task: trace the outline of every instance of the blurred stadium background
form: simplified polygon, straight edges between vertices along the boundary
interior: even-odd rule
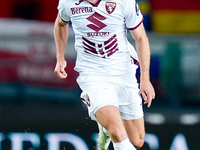
[[[7,0],[1,1],[0,10],[0,150],[99,150],[96,141],[98,129],[95,123],[88,118],[87,110],[84,104],[79,99],[80,90],[76,83],[77,73],[73,70],[76,54],[73,46],[74,36],[72,29],[70,31],[66,54],[68,65],[67,70],[68,74],[68,78],[64,80],[59,79],[52,73],[56,62],[55,57],[55,48],[53,36],[53,31],[54,21],[56,17],[58,0]],[[153,103],[152,107],[148,110],[144,105],[146,128],[145,146],[140,150],[200,150],[200,0],[137,0],[144,15],[144,23],[149,39],[152,53],[151,64],[151,79],[156,91],[157,96]],[[113,149],[111,144],[109,150]]]

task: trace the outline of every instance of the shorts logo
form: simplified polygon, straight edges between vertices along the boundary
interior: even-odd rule
[[[115,10],[116,6],[116,2],[110,2],[106,1],[105,6],[107,13],[110,14]]]
[[[82,97],[81,98],[81,99],[86,105],[90,107],[91,106],[89,96],[90,95],[86,94]]]

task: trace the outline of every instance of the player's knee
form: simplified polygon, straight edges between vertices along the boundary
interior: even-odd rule
[[[124,136],[126,136],[120,131],[122,130],[117,129],[113,129],[109,131],[109,133],[113,141],[118,142],[120,142],[124,140]]]
[[[144,138],[137,138],[139,139],[135,139],[131,140],[130,138],[131,143],[138,149],[142,147],[144,144]]]
[[[138,141],[135,145],[135,146],[137,149],[141,148],[144,144],[144,140],[142,140]]]

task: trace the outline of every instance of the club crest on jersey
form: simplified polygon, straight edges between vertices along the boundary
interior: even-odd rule
[[[116,6],[116,2],[112,2],[106,1],[105,6],[107,13],[110,14],[115,10]]]

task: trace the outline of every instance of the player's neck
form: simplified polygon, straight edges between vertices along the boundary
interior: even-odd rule
[[[93,4],[95,4],[100,0],[86,0],[89,2]]]

